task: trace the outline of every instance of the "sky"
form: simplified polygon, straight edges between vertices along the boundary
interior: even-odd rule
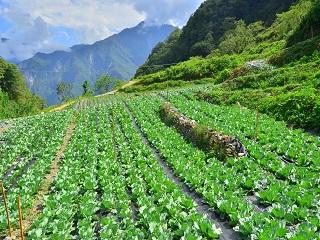
[[[149,24],[161,24],[168,23],[179,27],[184,26],[190,16],[200,5],[205,0],[0,0],[0,56],[8,60],[16,60],[20,61],[31,57],[38,52],[48,53],[58,50],[67,50],[72,46],[76,44],[91,44],[119,32],[123,29],[128,27],[132,27],[143,21]]]

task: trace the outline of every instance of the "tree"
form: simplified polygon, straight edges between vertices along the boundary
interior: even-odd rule
[[[39,112],[44,106],[43,100],[37,96],[31,93],[27,87],[26,82],[23,76],[15,65],[9,63],[0,57],[0,118],[9,118],[23,116]]]
[[[59,82],[56,88],[56,91],[60,101],[63,102],[67,101],[72,98],[72,85],[68,83],[61,82],[60,84]]]
[[[212,51],[214,47],[214,40],[211,32],[209,32],[204,40],[196,43],[196,44],[192,46],[191,51],[191,56],[202,56],[204,57],[210,54]]]
[[[10,99],[18,100],[18,99],[22,97],[22,99],[25,95],[30,94],[30,93],[27,87],[25,80],[20,72],[16,66],[7,62],[1,58],[0,59],[0,87],[3,91],[7,93]]]
[[[110,90],[112,82],[113,82],[113,78],[107,75],[101,75],[96,81],[94,87],[95,92],[98,94],[102,94]]]
[[[92,90],[91,92],[89,81],[87,80],[85,80],[82,86],[83,88],[83,94],[81,95],[85,96],[92,95]]]
[[[112,90],[112,88],[118,85],[123,81],[118,80],[110,76],[106,75],[102,75],[97,79],[95,83],[94,88],[96,94],[102,94],[107,92],[111,90]]]
[[[223,36],[219,45],[219,49],[222,53],[233,54],[239,54],[243,52],[246,48],[250,47],[256,43],[258,34],[265,29],[262,22],[261,21],[251,24],[248,27],[243,20],[239,20],[236,24],[235,28],[226,32],[227,33]]]

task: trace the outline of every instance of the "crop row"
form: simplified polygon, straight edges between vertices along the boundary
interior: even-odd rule
[[[173,182],[169,180],[149,149],[145,147],[141,139],[133,126],[130,117],[123,113],[123,107],[107,105],[82,111],[78,117],[76,130],[67,150],[54,184],[51,188],[51,193],[47,196],[42,213],[34,223],[29,233],[30,239],[70,239],[74,238],[87,239],[171,239],[175,236],[201,238],[214,238],[218,237],[218,232],[207,218],[197,213],[196,206]],[[110,109],[114,109],[114,115]]]
[[[238,226],[240,232],[245,235],[249,235],[263,239],[291,236],[285,219],[278,218],[268,211],[260,212],[252,204],[247,201],[247,191],[245,186],[248,182],[249,187],[255,182],[253,177],[257,173],[258,182],[263,183],[264,178],[259,171],[254,171],[254,169],[248,169],[242,173],[237,167],[237,164],[233,165],[226,165],[220,162],[215,159],[209,158],[202,152],[196,149],[191,145],[186,143],[177,132],[163,124],[158,116],[157,112],[162,101],[153,97],[132,101],[129,105],[141,127],[150,140],[168,162],[175,169],[176,173],[198,192],[202,194],[211,205],[229,218],[231,223],[235,226]],[[299,221],[295,234],[297,235],[291,239],[297,239],[301,231],[306,231],[310,238],[314,237],[314,228],[318,226],[317,218],[308,210],[306,215],[303,215],[301,220],[299,214],[294,212],[294,206],[292,212]]]
[[[174,101],[176,100],[181,102],[188,101],[190,107],[196,112],[205,114],[215,128],[216,129],[232,135],[237,136],[243,141],[251,143],[253,140],[266,151],[272,152],[282,157],[286,160],[294,162],[298,166],[303,166],[308,167],[309,170],[319,170],[320,164],[320,139],[307,133],[300,129],[289,129],[284,122],[277,121],[265,115],[262,115],[248,109],[242,107],[226,106],[216,106],[201,100],[195,100],[192,96],[187,95],[189,99],[183,96],[176,96],[172,95],[169,101]]]
[[[0,146],[0,154],[1,158],[0,167],[0,179],[3,179],[5,184],[8,183],[18,175],[22,170],[25,164],[31,159],[36,156],[36,150],[40,148],[46,147],[46,146],[53,136],[57,138],[61,136],[56,136],[56,132],[60,133],[65,126],[61,124],[56,125],[58,121],[66,115],[63,112],[58,114],[52,114],[44,116],[40,115],[22,119],[17,119],[14,123],[1,137],[3,142]]]
[[[13,127],[12,125],[10,130],[3,135],[5,142],[1,147],[1,152],[3,161],[11,164],[4,165],[8,174],[2,175],[1,179],[7,189],[8,201],[12,221],[15,225],[18,219],[17,215],[16,198],[20,194],[23,209],[25,212],[32,206],[34,196],[39,190],[43,181],[45,174],[51,169],[51,165],[60,146],[68,125],[72,116],[72,112],[63,112],[56,114],[52,114],[44,116],[37,116],[24,119],[18,119]],[[4,207],[1,203],[0,210],[0,231],[1,235],[5,234],[7,228]],[[15,161],[20,161],[16,165]],[[15,128],[17,131],[15,135]]]
[[[98,140],[95,134],[96,130],[95,126],[97,117],[88,111],[78,113],[75,131],[66,150],[57,175],[51,188],[51,192],[46,197],[42,212],[33,224],[31,229],[28,233],[29,239],[71,239],[75,237],[83,239],[94,239],[95,231],[96,212],[100,207],[100,202],[98,202],[96,189],[98,188],[97,169],[99,159],[97,158],[98,146]],[[108,138],[110,143],[110,137],[107,137],[105,143],[108,147]]]
[[[308,208],[313,209],[317,213],[320,200],[319,183],[318,173],[312,168],[297,166],[293,164],[281,162],[281,166],[278,170],[274,168],[276,156],[271,152],[265,149],[255,141],[242,139],[245,144],[250,155],[249,158],[242,159],[232,164],[243,165],[264,173],[264,169],[273,173],[278,179],[273,179],[267,190],[260,192],[260,198],[269,203],[273,203],[282,202],[282,205],[290,206],[295,204],[301,207],[300,209],[301,214],[305,215]],[[220,122],[220,125],[225,124],[220,121],[216,124],[213,118],[210,118],[209,112],[199,111],[193,108],[197,104],[182,97],[175,97],[170,100],[185,114],[198,121],[211,127],[216,127],[221,131],[221,128],[217,127]],[[285,173],[289,175],[280,174],[281,169],[288,169],[288,167],[292,170]],[[258,150],[261,154],[255,154]],[[214,106],[211,108],[219,108]],[[291,180],[295,177],[295,181]],[[243,119],[242,122],[246,122]]]

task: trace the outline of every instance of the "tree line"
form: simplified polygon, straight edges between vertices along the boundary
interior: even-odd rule
[[[96,79],[96,80],[93,85],[94,86],[91,86],[89,80],[85,80],[82,85],[83,93],[82,91],[82,96],[90,96],[103,94],[121,86],[124,82],[121,80],[116,79],[108,75],[103,75]],[[71,83],[65,82],[61,82],[59,83],[58,83],[56,88],[56,92],[61,102],[65,102],[72,99],[77,97],[73,95],[72,90],[73,86]]]

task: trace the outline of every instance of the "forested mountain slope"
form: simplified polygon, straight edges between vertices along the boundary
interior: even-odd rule
[[[155,49],[149,57],[146,63],[138,70],[137,74],[141,75],[159,70],[160,66],[152,67],[154,65],[174,63],[186,60],[192,56],[207,56],[212,50],[218,46],[224,34],[235,27],[236,21],[243,20],[247,24],[259,21],[263,21],[264,25],[269,26],[273,23],[277,13],[285,12],[297,0],[271,0],[267,1],[263,0],[206,0],[200,7],[191,17],[179,36],[175,33],[170,37],[175,39],[174,41],[170,40],[163,44],[161,48]],[[163,68],[168,66],[163,66]]]

